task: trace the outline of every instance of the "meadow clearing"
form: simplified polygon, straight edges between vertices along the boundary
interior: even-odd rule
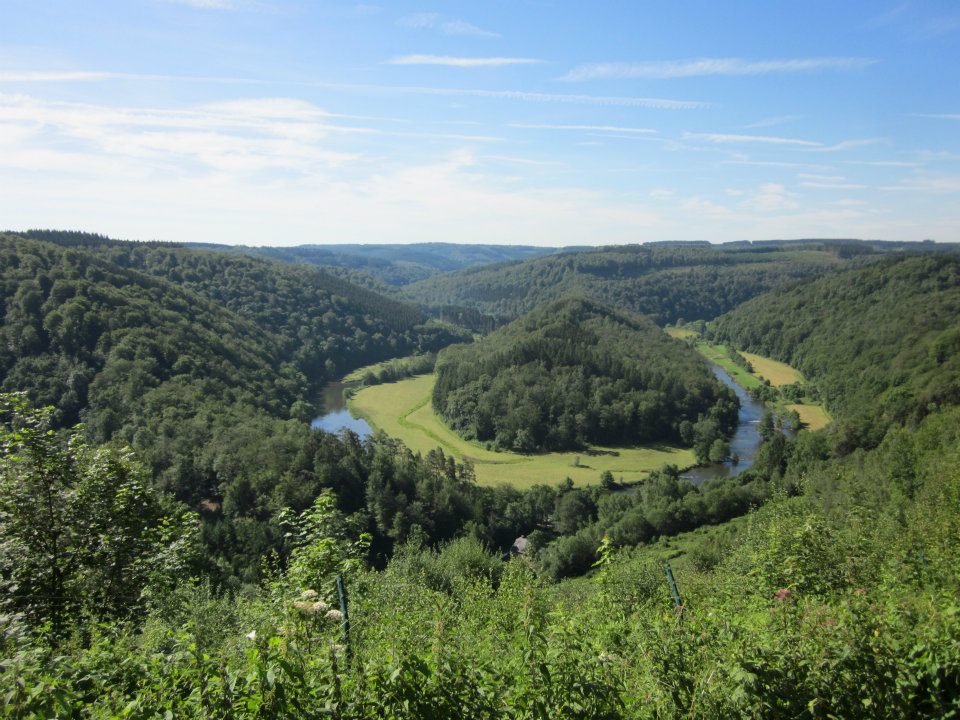
[[[755,375],[769,382],[772,386],[777,387],[805,381],[802,373],[785,363],[752,353],[741,351],[740,354],[752,365]]]
[[[437,447],[461,461],[468,459],[474,464],[478,483],[484,485],[507,484],[521,489],[536,484],[555,484],[569,477],[579,486],[599,483],[602,472],[609,470],[616,480],[628,483],[643,480],[650,472],[670,463],[683,468],[694,466],[695,460],[691,450],[663,445],[631,448],[613,448],[593,447],[589,451],[547,453],[531,455],[488,450],[479,444],[465,440],[448,428],[434,412],[430,400],[435,377],[431,374],[360,389],[348,401],[352,412],[389,436],[399,439],[413,451],[425,453]]]
[[[753,368],[754,372],[750,373],[734,362],[727,347],[720,344],[714,344],[701,339],[698,333],[688,328],[669,326],[663,329],[672,337],[683,340],[693,339],[695,349],[711,362],[725,370],[738,384],[748,390],[760,387],[766,381],[774,387],[806,382],[803,374],[789,365],[758,354],[741,351],[738,353],[747,360]],[[795,410],[806,427],[811,430],[823,429],[833,419],[822,405],[815,403],[790,403],[783,406],[784,410]]]

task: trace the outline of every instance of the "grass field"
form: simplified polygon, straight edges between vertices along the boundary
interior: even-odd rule
[[[755,354],[741,351],[740,354],[750,362],[754,369],[754,374],[769,381],[772,386],[778,387],[804,381],[803,375],[799,371],[784,363]]]
[[[685,340],[685,339],[699,336],[696,331],[683,327],[668,326],[663,329],[669,336],[678,339]]]
[[[751,374],[733,362],[726,347],[722,345],[714,345],[704,341],[696,342],[696,348],[703,356],[726,371],[742,387],[748,390],[762,385],[764,379],[769,380],[770,384],[777,387],[804,381],[803,374],[784,363],[751,353],[740,352],[751,364],[755,372]],[[786,410],[796,410],[801,420],[807,428],[815,431],[825,427],[833,420],[822,405],[810,403],[796,403],[784,405]],[[673,331],[684,329],[666,328],[667,332],[673,336]]]
[[[722,345],[715,345],[704,342],[697,342],[696,349],[711,362],[717,365],[727,372],[735,382],[748,390],[763,385],[762,380],[733,362],[726,347]]]
[[[487,450],[478,444],[466,441],[444,425],[433,411],[430,401],[434,380],[434,375],[425,375],[400,381],[364,388],[356,392],[349,401],[350,410],[368,421],[372,426],[401,441],[413,451],[425,453],[437,447],[460,460],[468,459],[474,464],[479,485],[506,484],[523,489],[535,484],[555,484],[569,477],[578,485],[598,484],[602,473],[608,469],[618,481],[635,482],[644,479],[651,471],[670,463],[685,468],[696,464],[691,450],[665,446],[629,448],[594,448],[589,452],[550,453],[537,455],[525,455]]]
[[[819,405],[807,404],[789,404],[784,407],[789,410],[795,410],[799,415],[802,422],[811,430],[818,430],[827,426],[831,421],[831,417],[823,407]]]

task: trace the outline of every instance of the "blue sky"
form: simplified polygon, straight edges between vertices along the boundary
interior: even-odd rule
[[[307,243],[443,241],[553,245],[817,237],[960,241],[960,2],[922,1],[554,2],[539,0],[362,3],[285,0],[0,0],[0,227],[81,229],[129,238],[279,245]]]

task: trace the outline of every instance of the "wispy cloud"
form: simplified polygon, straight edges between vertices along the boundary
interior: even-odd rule
[[[855,139],[844,141],[831,145],[825,145],[816,148],[812,148],[811,151],[818,152],[838,152],[850,149],[874,145],[885,142],[885,138],[867,138],[863,139]],[[817,145],[821,145],[819,142]]]
[[[916,117],[932,119],[960,120],[960,113],[911,113],[911,117]]]
[[[165,3],[183,5],[205,9],[230,10],[237,9],[238,3],[234,0],[161,0]]]
[[[466,21],[455,19],[446,19],[438,13],[418,13],[402,17],[396,23],[402,27],[417,29],[431,29],[446,35],[459,36],[467,36],[487,38],[501,38],[499,33],[488,31]]]
[[[0,71],[0,82],[11,83],[71,82],[96,81],[117,77],[113,73],[89,71],[26,71],[22,72],[12,71]]]
[[[772,136],[708,133],[689,133],[684,133],[684,139],[697,140],[718,144],[751,143],[810,147],[818,147],[822,143],[806,140]]]
[[[887,167],[910,168],[922,167],[922,163],[917,162],[899,161],[890,161],[884,160],[874,161],[852,160],[845,160],[843,164],[880,167]]]
[[[509,123],[508,127],[527,129],[562,130],[563,131],[591,131],[613,133],[623,133],[652,134],[657,132],[656,130],[645,128],[626,127],[601,125],[583,125],[537,124]]]
[[[706,58],[685,60],[632,63],[606,63],[586,64],[576,67],[561,79],[569,81],[578,81],[613,78],[626,79],[636,78],[653,79],[664,79],[709,76],[749,76],[776,73],[790,73],[824,71],[846,71],[862,69],[878,62],[874,59],[854,57],[819,57],[811,58],[750,61],[736,58]]]
[[[478,67],[491,67],[515,65],[541,64],[543,60],[531,58],[501,57],[465,57],[443,56],[427,54],[412,54],[390,59],[386,64],[399,65],[432,65],[469,68]]]
[[[644,107],[658,109],[700,109],[711,107],[709,102],[642,97],[544,93],[522,91],[369,84],[340,83],[317,81],[287,80],[278,77],[270,81],[254,78],[230,77],[201,77],[120,73],[103,71],[0,71],[0,83],[61,82],[81,81],[85,82],[114,80],[144,82],[150,81],[250,85],[266,85],[272,82],[282,85],[347,91],[410,95],[428,95],[458,97],[473,97],[516,100],[530,102],[562,103],[599,106]]]
[[[757,129],[776,126],[791,122],[802,118],[798,115],[785,115],[787,116],[782,116],[767,118],[742,126],[743,129]]]
[[[816,181],[802,181],[798,184],[803,187],[818,189],[839,190],[850,190],[863,189],[867,186],[861,184],[842,182]]]
[[[906,180],[896,185],[880,187],[882,191],[900,191],[917,192],[927,194],[955,194],[960,193],[960,176],[948,176],[944,177],[939,177],[919,178]]]

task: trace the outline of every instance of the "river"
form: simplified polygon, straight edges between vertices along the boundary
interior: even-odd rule
[[[735,392],[740,402],[738,425],[730,444],[731,456],[739,457],[736,465],[731,461],[695,467],[683,473],[682,477],[697,485],[710,479],[731,477],[751,466],[761,442],[758,430],[758,423],[764,411],[764,405],[753,398],[720,367],[711,364],[711,369],[717,378]],[[353,417],[346,405],[345,391],[356,384],[332,382],[325,386],[322,399],[324,412],[312,421],[311,426],[333,433],[345,428],[351,430],[362,439],[372,435],[372,429],[365,420]]]
[[[361,418],[354,418],[346,405],[345,391],[349,388],[355,386],[355,383],[331,382],[324,387],[322,397],[323,413],[314,419],[311,423],[312,428],[324,430],[331,433],[336,433],[343,429],[349,429],[363,439],[371,435],[372,430],[368,423]]]
[[[764,404],[754,399],[722,369],[715,365],[711,365],[711,369],[717,378],[735,392],[740,402],[738,425],[730,443],[731,456],[739,457],[736,465],[731,461],[706,465],[693,468],[683,473],[682,477],[697,485],[710,479],[731,477],[748,468],[752,465],[761,442],[758,430],[758,423],[764,412]]]

